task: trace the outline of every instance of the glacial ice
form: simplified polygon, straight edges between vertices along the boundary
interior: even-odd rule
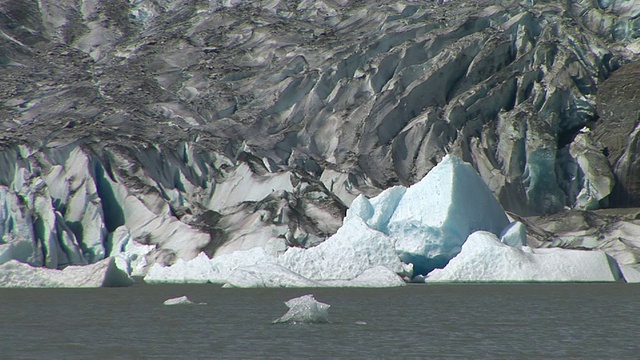
[[[514,247],[519,248],[523,246],[527,246],[527,241],[526,228],[523,223],[516,221],[511,223],[504,229],[500,235],[500,241],[504,244]]]
[[[106,245],[109,255],[115,258],[116,264],[119,268],[123,270],[132,276],[144,276],[147,265],[146,256],[157,247],[154,245],[146,245],[137,243],[132,237],[126,226],[120,226],[108,236]]]
[[[498,235],[509,223],[504,211],[484,182],[472,167],[455,156],[448,155],[420,181],[407,189],[399,186],[388,189],[377,196],[369,200],[361,196],[354,200],[346,218],[360,217],[371,227],[388,235],[394,240],[397,253],[404,262],[413,264],[416,274],[426,274],[435,268],[442,267],[457,254],[468,235],[477,230],[486,230]],[[344,227],[350,226],[350,222],[345,221]]]
[[[626,265],[620,264],[619,267],[625,282],[630,283],[640,283],[640,269],[636,266]]]
[[[196,303],[192,301],[185,295],[186,296],[182,296],[174,298],[167,299],[167,300],[163,302],[163,305],[169,306],[178,305],[206,305],[206,303]]]
[[[288,323],[295,324],[302,323],[306,324],[313,323],[329,323],[328,314],[328,310],[331,305],[317,301],[311,293],[300,297],[291,299],[285,302],[285,305],[289,308],[288,312],[281,317],[273,321],[274,324],[281,323]]]
[[[406,285],[405,281],[401,278],[395,272],[384,266],[378,266],[368,269],[353,279],[339,280],[312,280],[304,277],[282,266],[272,263],[262,263],[254,266],[235,269],[227,278],[227,280],[223,287],[248,288],[267,288],[284,287],[288,288],[311,287],[361,287],[376,288],[399,287]]]
[[[617,264],[603,252],[556,249],[531,249],[528,245],[525,225],[516,221],[510,223],[504,212],[491,193],[471,166],[452,156],[448,156],[420,182],[408,188],[400,186],[389,188],[370,200],[360,195],[352,202],[341,228],[323,243],[307,249],[292,247],[283,252],[269,251],[258,248],[219,255],[210,260],[204,253],[189,261],[179,260],[172,266],[153,265],[145,278],[146,282],[201,282],[224,283],[226,287],[347,287],[354,286],[371,287],[404,286],[403,277],[427,274],[426,282],[487,281],[615,281],[621,278]],[[636,270],[625,269],[631,281]],[[442,270],[435,267],[447,265]],[[412,266],[419,270],[414,274]]]
[[[380,232],[370,228],[360,219],[353,218],[347,219],[337,233],[318,245],[308,249],[291,247],[285,253],[277,258],[277,262],[283,266],[305,277],[315,280],[344,280],[353,279],[368,269],[380,265],[384,266],[399,274],[403,274],[405,270],[395,251],[392,239]]]
[[[395,253],[392,240],[385,235],[366,226],[361,219],[355,218],[344,221],[350,225],[342,227],[338,232],[321,244],[308,249],[290,248],[281,255],[269,255],[261,247],[222,255],[210,259],[202,253],[190,261],[179,260],[171,266],[166,267],[156,264],[151,267],[144,280],[151,283],[206,283],[222,283],[235,287],[314,287],[329,286],[336,287],[359,286],[382,287],[405,285],[399,275],[411,276],[411,267],[403,264]]]
[[[52,269],[41,267],[36,267],[14,260],[7,261],[0,266],[0,286],[5,287],[36,287],[40,288],[55,287],[118,287],[131,285],[133,282],[129,275],[117,267],[113,258],[107,258],[91,265],[69,266],[62,270]]]
[[[460,254],[453,258],[445,268],[434,270],[426,276],[426,282],[517,282],[521,281],[538,282],[607,282],[620,280],[620,275],[617,265],[606,253],[599,251],[569,250],[556,248],[532,249],[528,247],[517,248],[501,243],[495,234],[483,231],[478,231],[470,235],[462,247]]]

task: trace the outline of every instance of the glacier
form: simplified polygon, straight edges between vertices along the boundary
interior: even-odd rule
[[[188,281],[208,281],[213,276],[232,287],[241,272],[259,274],[252,281],[270,286],[265,274],[254,271],[260,262],[199,274],[194,264],[256,247],[264,248],[267,267],[278,274],[278,284],[350,282],[381,267],[367,260],[342,278],[306,272],[280,258],[287,248],[299,248],[309,266],[323,252],[314,248],[341,228],[348,205],[373,230],[389,238],[404,265],[402,270],[381,265],[402,278],[428,273],[454,258],[471,231],[487,230],[514,246],[585,248],[605,251],[623,265],[636,266],[640,260],[640,226],[629,206],[640,205],[638,170],[638,72],[637,5],[628,1],[547,1],[543,2],[395,1],[263,1],[136,0],[109,7],[104,0],[82,2],[49,0],[29,1],[11,0],[0,6],[0,37],[3,101],[0,111],[0,237],[2,261],[13,259],[33,266],[56,269],[99,262],[110,255],[127,274],[144,277],[153,266],[189,266]],[[458,228],[456,221],[433,225],[411,200],[410,188],[437,167],[448,153],[470,162],[506,211],[526,217],[562,212],[563,232],[537,232],[528,221],[497,226]],[[607,206],[625,206],[626,218],[594,212]],[[586,209],[587,229],[566,219]],[[423,208],[432,214],[438,198],[428,195]],[[411,218],[402,218],[405,205],[409,205]]]
[[[317,301],[311,293],[303,296],[291,299],[285,302],[285,305],[290,308],[283,316],[273,321],[274,324],[283,323],[299,324],[300,323],[306,324],[315,323],[329,323],[328,312],[330,305]]]
[[[620,281],[628,277],[628,281],[636,281],[634,268],[626,267],[623,272],[614,258],[599,250],[588,251],[553,248],[532,248],[528,246],[527,230],[522,222],[509,220],[501,206],[472,167],[453,155],[447,155],[423,180],[408,188],[398,186],[390,188],[370,199],[360,195],[352,202],[342,225],[335,234],[323,242],[310,248],[290,247],[283,251],[273,247],[257,247],[216,256],[210,259],[203,253],[191,260],[179,260],[171,266],[153,265],[143,280],[152,283],[220,283],[227,287],[381,287],[402,286],[407,280],[434,282],[517,282],[525,281],[556,282],[570,281],[581,282]]]

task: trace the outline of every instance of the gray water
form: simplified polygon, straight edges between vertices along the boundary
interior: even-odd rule
[[[0,289],[0,359],[342,359],[436,359],[453,358],[476,359],[640,359],[640,305],[640,286],[629,284],[536,284],[514,285],[411,285],[404,288],[384,289],[224,289],[214,285],[139,285],[127,288],[103,289]],[[330,324],[284,325],[270,323],[288,310],[283,301],[309,293],[314,294],[317,300],[330,304]],[[164,299],[186,295],[193,301],[208,303],[201,306],[163,306]]]

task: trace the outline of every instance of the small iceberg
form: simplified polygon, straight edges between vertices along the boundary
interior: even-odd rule
[[[275,324],[280,323],[288,323],[292,324],[305,323],[305,324],[312,323],[328,323],[328,311],[330,305],[317,301],[311,293],[300,297],[291,299],[285,302],[285,306],[289,307],[289,311],[281,317],[272,322]]]
[[[166,300],[163,304],[167,306],[178,305],[206,305],[206,303],[196,303],[192,301],[186,296],[180,296],[182,297],[171,298]]]

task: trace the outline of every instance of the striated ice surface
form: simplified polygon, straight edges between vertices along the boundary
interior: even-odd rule
[[[617,266],[614,261],[603,252],[599,251],[568,250],[559,248],[537,249],[532,249],[528,247],[516,248],[502,243],[494,234],[483,231],[472,233],[462,247],[462,251],[443,269],[437,269],[427,275],[426,282],[499,282],[503,281],[512,282],[522,281],[535,282],[606,282],[619,280],[620,276]]]
[[[300,323],[329,323],[328,312],[330,305],[317,301],[311,293],[300,297],[291,299],[285,302],[285,305],[289,308],[288,312],[281,317],[273,321],[274,324],[279,323],[291,323],[295,324]]]
[[[11,260],[6,262],[0,266],[0,286],[5,287],[36,287],[40,288],[55,287],[118,287],[131,285],[133,282],[127,273],[117,267],[113,258],[107,258],[91,265],[73,266],[69,266],[62,270],[43,268],[45,267],[34,267],[28,264],[22,263],[16,260]]]

